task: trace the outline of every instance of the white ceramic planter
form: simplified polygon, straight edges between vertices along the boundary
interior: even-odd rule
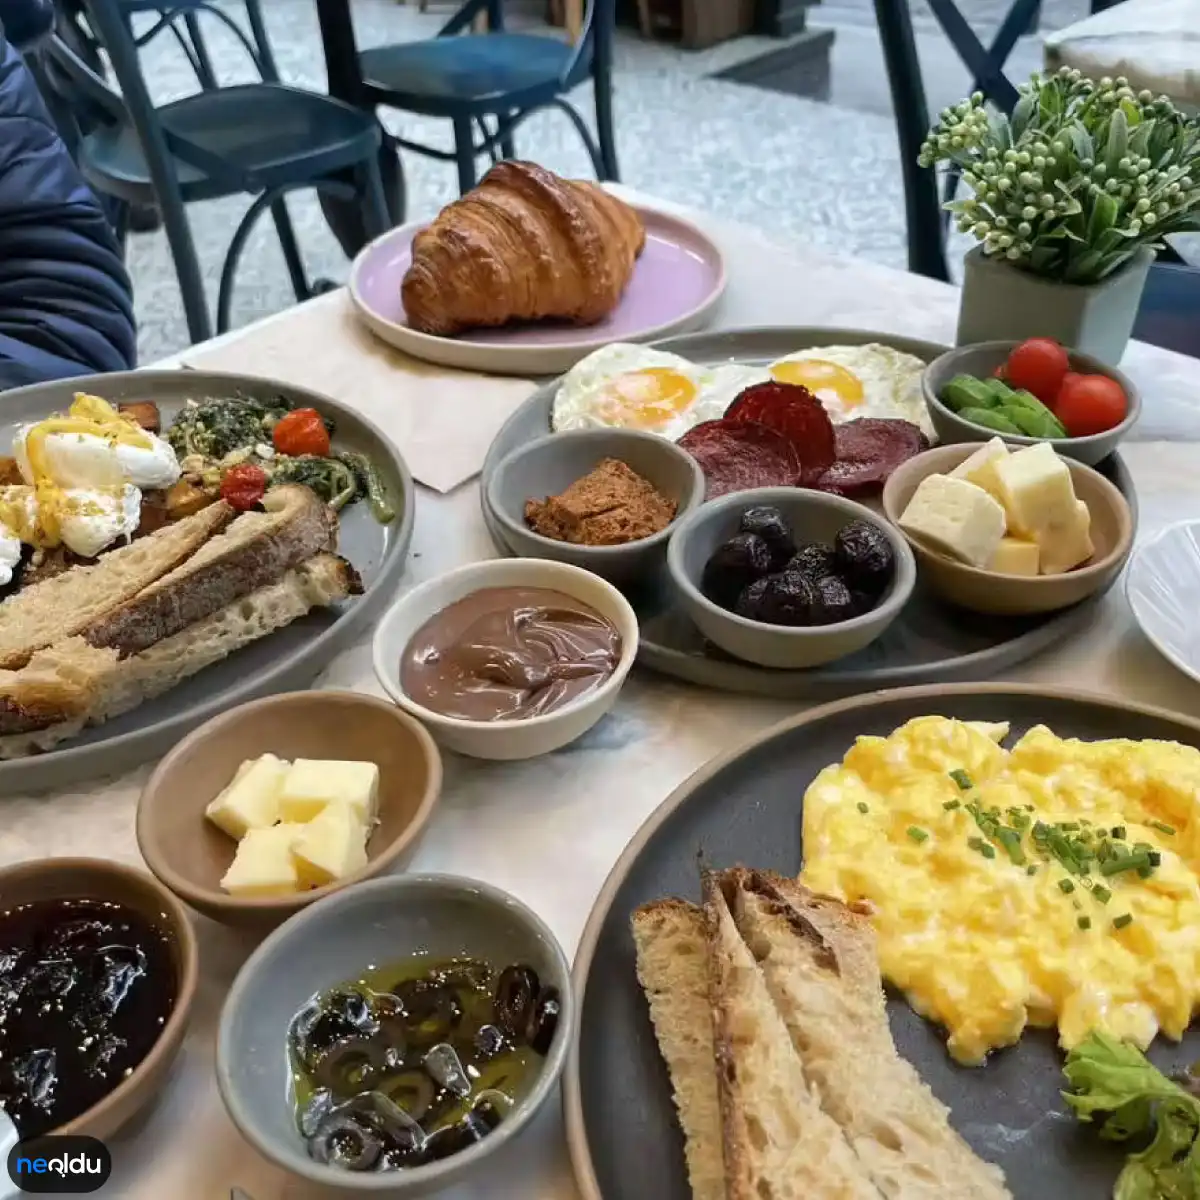
[[[966,255],[957,337],[958,347],[993,340],[1023,340],[1030,337],[1052,337],[1067,346],[1116,367],[1129,341],[1154,252],[1143,247],[1124,267],[1105,280],[1093,285],[1069,284],[1043,279],[994,257],[986,257],[978,246]]]

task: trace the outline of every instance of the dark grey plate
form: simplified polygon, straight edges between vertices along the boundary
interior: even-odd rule
[[[801,866],[801,804],[804,791],[823,766],[841,759],[858,735],[885,735],[911,718],[934,713],[970,720],[1011,721],[1011,738],[1042,722],[1064,737],[1166,739],[1200,747],[1200,723],[1162,710],[1110,702],[1083,694],[1015,686],[963,685],[895,690],[831,704],[790,720],[705,766],[677,789],[642,827],[614,867],[593,908],[573,966],[580,1025],[563,1090],[571,1159],[585,1200],[691,1200],[667,1073],[659,1054],[637,977],[629,920],[638,905],[667,895],[699,900],[698,858],[715,867],[743,864],[795,875]],[[902,999],[891,998],[888,1010],[897,1047],[950,1110],[954,1124],[979,1154],[1003,1167],[1016,1200],[1069,1197],[1073,1200],[1108,1200],[1125,1155],[1063,1112],[1061,1057],[1051,1030],[1028,1031],[1018,1046],[996,1053],[984,1068],[960,1068],[950,1060],[940,1029],[916,1016]],[[1171,1071],[1200,1057],[1200,1032],[1188,1032],[1180,1045],[1156,1040],[1149,1058]]]
[[[76,392],[87,391],[114,402],[156,401],[166,427],[189,398],[242,395],[250,398],[283,395],[300,406],[314,407],[335,420],[334,446],[368,454],[380,469],[398,515],[389,525],[379,525],[364,502],[342,510],[338,550],[363,576],[364,594],[333,608],[317,611],[201,672],[168,693],[43,755],[0,763],[0,795],[54,789],[125,770],[162,753],[187,732],[216,713],[255,697],[307,686],[391,598],[402,575],[413,529],[415,496],[411,475],[395,447],[376,426],[331,398],[290,385],[254,377],[189,370],[150,370],[81,378],[5,392],[0,420],[0,446],[8,448],[17,427],[66,410]]]
[[[861,652],[816,669],[781,671],[742,663],[709,646],[678,605],[665,571],[628,593],[640,623],[639,663],[662,673],[721,690],[796,699],[823,700],[885,687],[989,678],[1061,641],[1087,623],[1102,593],[1070,609],[1047,615],[1013,618],[983,616],[952,608],[928,594],[920,584],[903,613],[882,637]],[[753,329],[685,335],[652,344],[705,364],[729,361],[764,363],[808,346],[881,342],[931,362],[947,349],[937,344],[868,331],[805,327]],[[558,381],[540,387],[505,423],[491,446],[482,470],[481,491],[484,518],[496,547],[503,553],[513,553],[486,501],[488,481],[497,464],[513,450],[549,433],[551,405]],[[1130,503],[1136,525],[1136,498],[1132,480],[1120,457],[1115,454],[1096,468],[1113,481]]]

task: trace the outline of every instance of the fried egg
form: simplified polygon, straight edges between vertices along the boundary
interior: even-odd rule
[[[991,1049],[1015,1043],[1028,1025],[1058,1027],[1060,1044],[1069,1050],[1095,1029],[1145,1049],[1160,1031],[1175,1041],[1183,1035],[1200,1000],[1200,750],[1178,743],[1119,739],[1089,742],[1059,737],[1045,726],[1029,729],[1009,751],[999,744],[1008,727],[982,727],[938,716],[915,718],[886,737],[861,736],[843,759],[820,772],[803,800],[804,883],[819,892],[871,906],[882,971],[919,1013],[946,1028],[951,1056],[965,1064],[980,1064]]]
[[[916,357],[879,343],[855,346],[815,347],[794,352],[772,362],[768,369],[775,381],[803,385],[822,402],[835,424],[860,417],[902,419],[917,425],[932,439],[933,433],[922,395],[921,378],[926,363]]]
[[[724,400],[709,394],[715,378],[714,370],[688,361],[677,355],[633,344],[615,343],[589,354],[565,375],[553,401],[551,423],[555,431],[595,428],[624,428],[650,432],[675,441],[698,423],[721,417],[733,396]]]

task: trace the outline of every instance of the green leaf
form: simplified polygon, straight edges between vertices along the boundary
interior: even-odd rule
[[[1151,1064],[1137,1047],[1098,1031],[1093,1031],[1069,1052],[1063,1071],[1074,1091],[1064,1094],[1064,1099],[1081,1120],[1090,1120],[1098,1112],[1111,1113],[1126,1109],[1130,1102],[1138,1098],[1180,1101],[1191,1106],[1200,1121],[1200,1104]]]
[[[1142,111],[1134,101],[1128,99],[1124,99],[1119,103],[1120,110],[1124,113],[1129,126],[1134,127],[1141,123],[1143,119]]]
[[[1119,214],[1119,205],[1117,199],[1105,191],[1094,198],[1086,234],[1088,242],[1097,246],[1105,234],[1111,230]]]
[[[1022,95],[1015,106],[1010,121],[1013,142],[1018,142],[1025,132],[1038,104],[1038,99],[1036,93],[1030,92]]]
[[[1076,156],[1080,161],[1095,159],[1095,148],[1093,140],[1086,127],[1079,121],[1075,121],[1067,127],[1067,132]]]
[[[1003,154],[1012,144],[1012,134],[1007,117],[998,110],[989,108],[987,112],[989,141],[994,146]]]
[[[1105,153],[1105,163],[1110,176],[1117,171],[1120,160],[1128,154],[1128,125],[1123,111],[1118,107],[1110,117]]]
[[[1080,283],[1085,283],[1093,280],[1104,259],[1104,253],[1098,250],[1093,249],[1082,252],[1072,257],[1068,263],[1066,274],[1066,279],[1071,282]]]
[[[1129,140],[1129,150],[1131,155],[1135,155],[1139,158],[1150,157],[1149,152],[1150,143],[1156,122],[1152,117],[1139,124],[1132,130]]]

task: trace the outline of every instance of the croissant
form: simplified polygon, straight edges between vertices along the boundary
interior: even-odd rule
[[[470,328],[500,326],[512,322],[556,318],[580,325],[594,324],[610,313],[620,300],[645,241],[645,231],[635,210],[592,182],[565,180],[531,162],[504,161],[491,168],[476,188],[447,206],[412,242],[412,263],[402,282],[402,298],[409,325],[420,332],[448,336]]]

